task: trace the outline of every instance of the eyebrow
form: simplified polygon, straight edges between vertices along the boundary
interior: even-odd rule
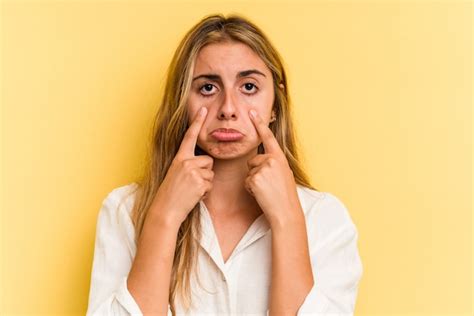
[[[267,77],[263,73],[255,69],[249,69],[251,70],[247,70],[239,72],[236,76],[236,78],[240,78],[245,77],[251,74],[256,74],[264,76],[262,77]],[[193,77],[193,82],[198,79],[200,78],[204,78],[215,81],[221,81],[221,77],[217,74],[209,73],[211,74],[204,74],[197,76],[194,79]]]

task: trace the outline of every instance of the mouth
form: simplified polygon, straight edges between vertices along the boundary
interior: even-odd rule
[[[241,140],[244,136],[240,131],[233,129],[222,128],[218,128],[218,129],[213,130],[210,135],[214,138],[219,141],[226,141],[224,142],[232,141],[236,141]]]

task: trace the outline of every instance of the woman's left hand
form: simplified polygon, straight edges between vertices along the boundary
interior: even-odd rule
[[[271,226],[278,225],[283,225],[285,222],[303,214],[300,202],[298,197],[296,185],[293,172],[290,167],[285,155],[269,127],[263,121],[256,111],[254,118],[250,113],[250,117],[262,141],[265,150],[265,154],[259,154],[247,162],[249,168],[249,172],[245,182],[245,187],[255,198],[268,220]]]

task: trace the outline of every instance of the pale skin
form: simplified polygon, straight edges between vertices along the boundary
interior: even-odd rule
[[[314,283],[309,255],[305,219],[298,197],[293,175],[285,156],[268,125],[273,112],[274,91],[271,72],[259,57],[246,44],[232,43],[211,44],[201,49],[196,60],[193,78],[213,74],[214,76],[194,80],[188,101],[189,127],[145,220],[143,231],[137,246],[137,252],[128,279],[128,288],[144,314],[157,315],[166,315],[170,278],[162,276],[170,274],[178,229],[194,205],[202,199],[210,212],[225,262],[254,219],[264,212],[272,230],[272,269],[269,315],[295,315]],[[234,142],[220,142],[209,136],[212,130],[223,127],[236,129],[244,133],[244,138]],[[194,150],[197,143],[208,155],[194,156]],[[265,147],[265,154],[259,155],[257,150],[260,143]],[[247,70],[257,70],[260,74],[253,72],[241,73]],[[250,110],[255,110],[255,118],[250,114]],[[206,84],[206,91],[200,87]]]

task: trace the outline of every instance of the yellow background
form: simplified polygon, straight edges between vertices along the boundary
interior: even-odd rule
[[[2,4],[2,312],[6,315],[84,315],[87,305],[97,214],[103,199],[113,188],[130,183],[141,167],[151,122],[162,93],[165,70],[179,41],[187,30],[205,15],[216,12],[245,14],[264,30],[283,56],[287,69],[299,136],[308,170],[317,188],[334,193],[346,204],[359,231],[359,248],[364,267],[355,315],[472,315],[472,69],[472,2],[446,1],[336,1],[293,2],[251,1],[232,3],[217,1],[187,3],[83,1],[29,2],[9,1]]]

